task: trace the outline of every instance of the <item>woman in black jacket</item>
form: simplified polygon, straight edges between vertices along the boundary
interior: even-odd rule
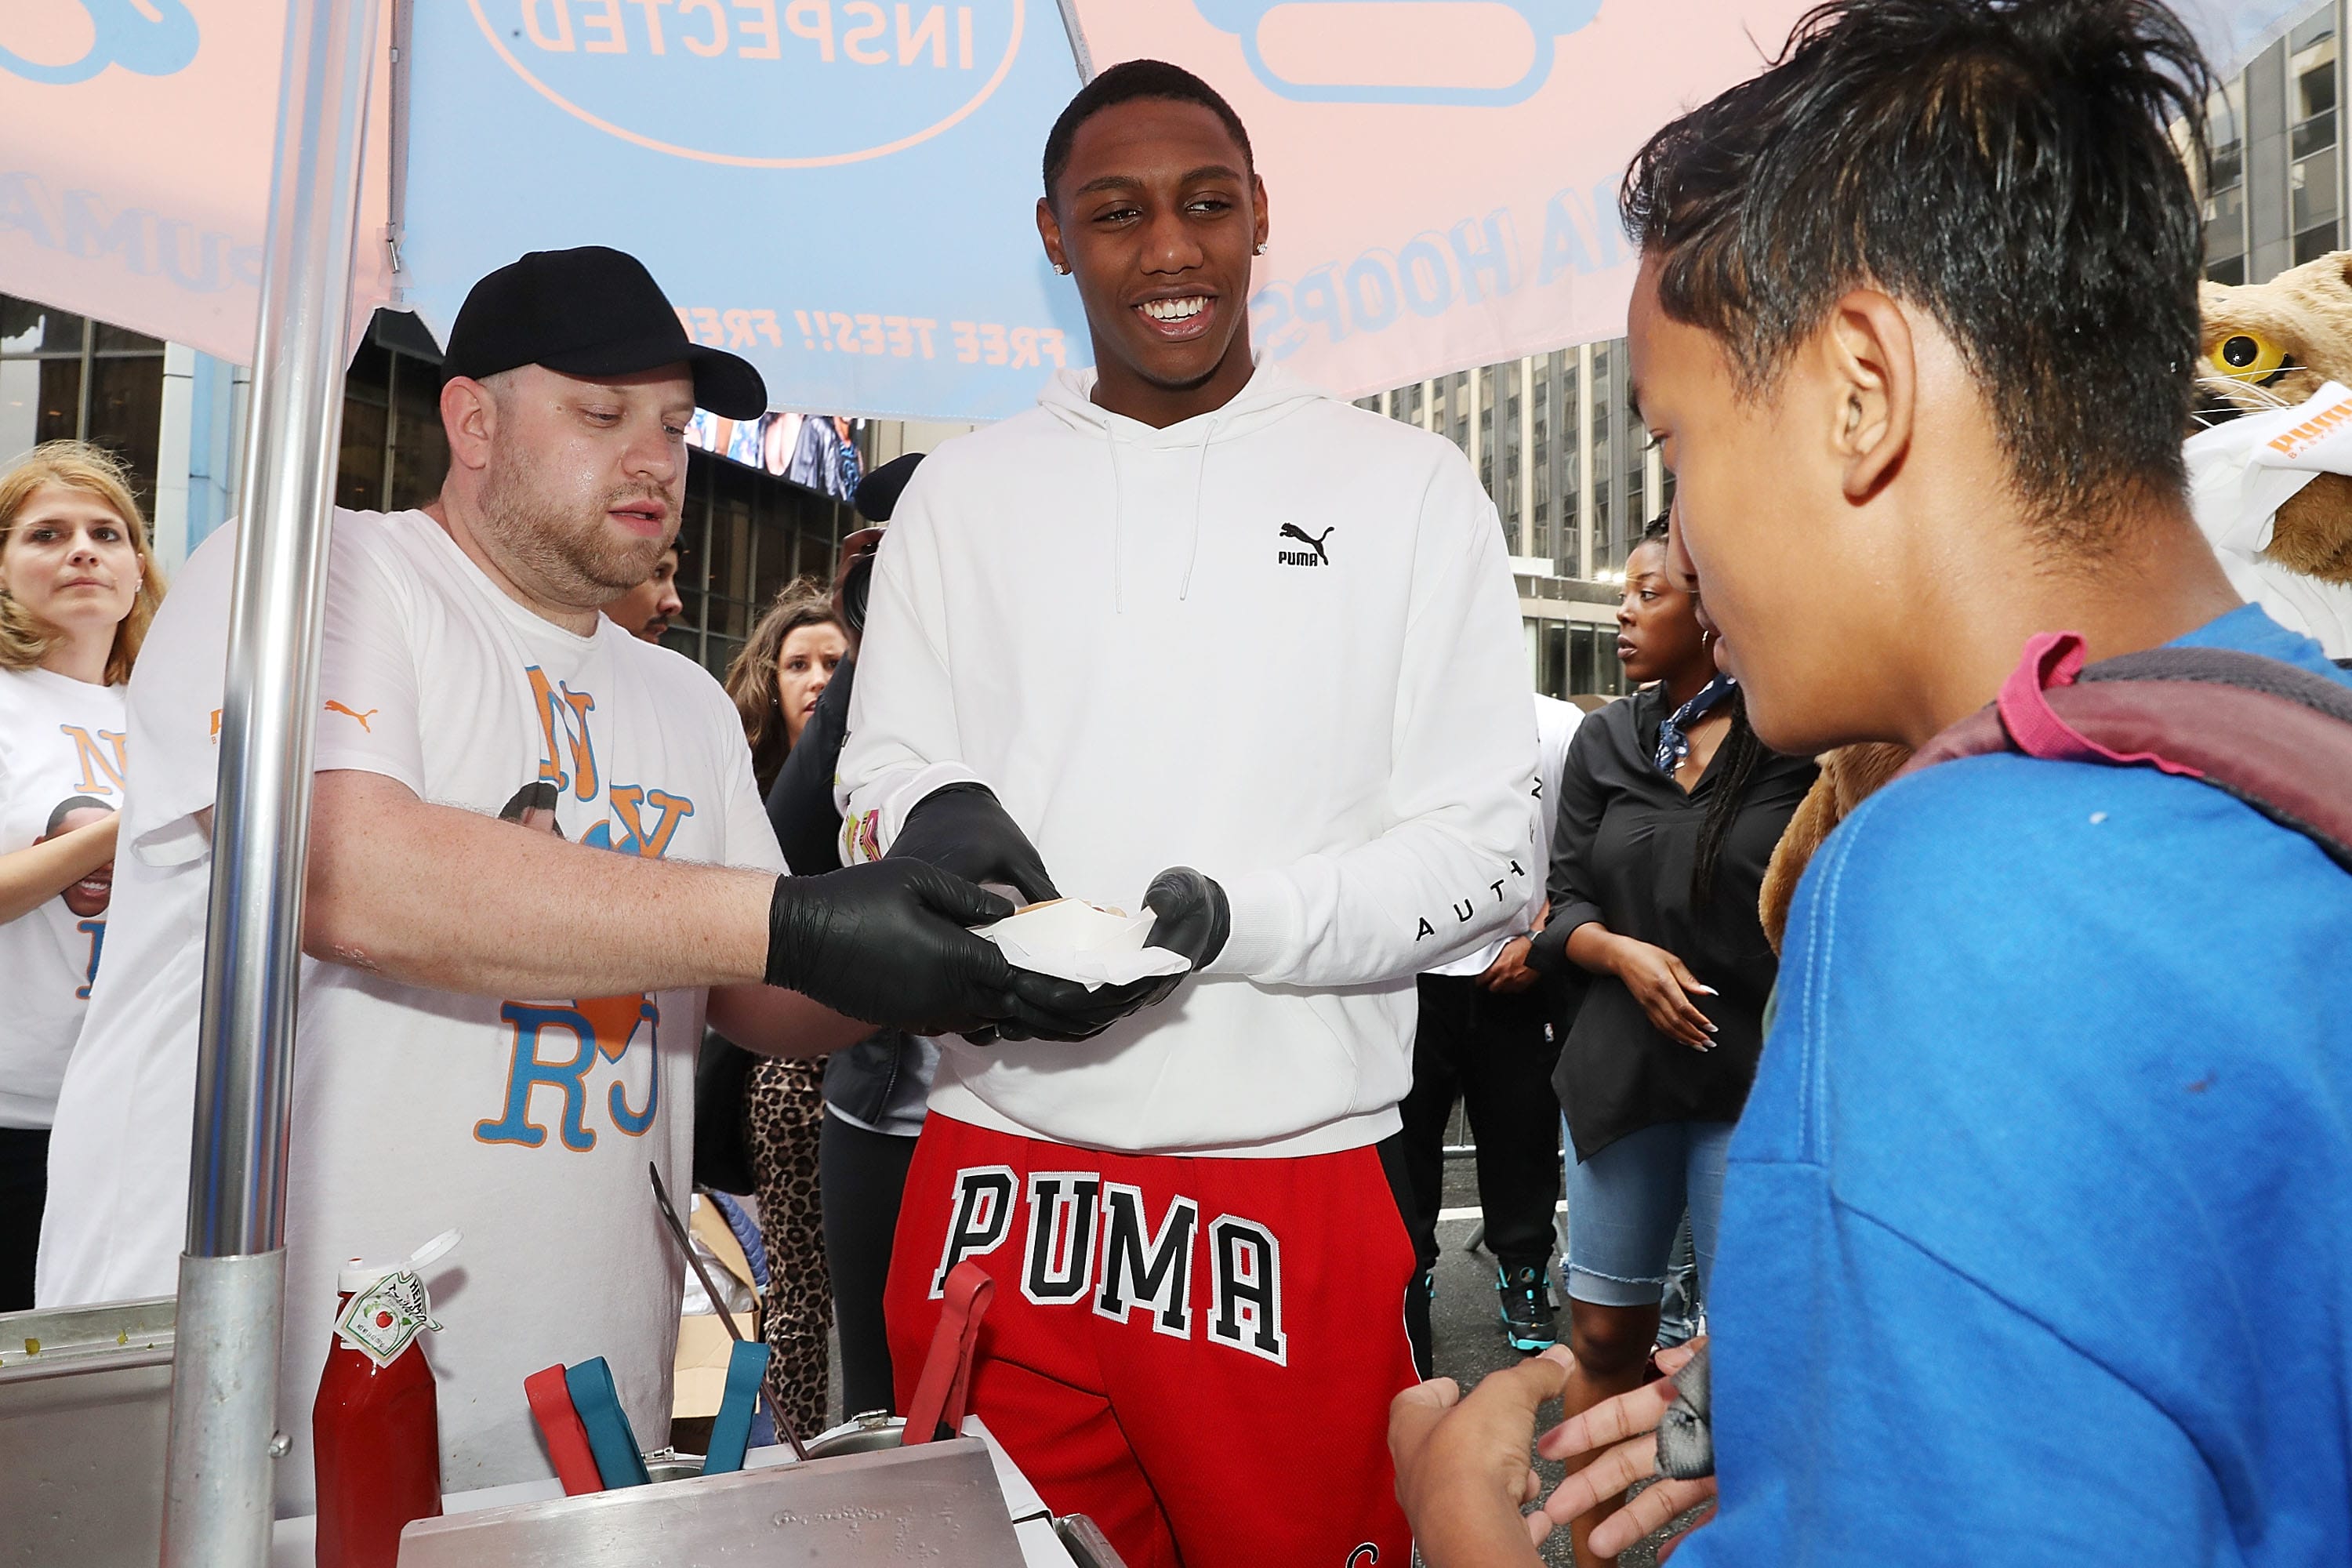
[[[1549,889],[1553,911],[1528,960],[1539,971],[1591,976],[1555,1075],[1574,1149],[1568,1179],[1570,1334],[1576,1363],[1565,1398],[1570,1415],[1636,1385],[1658,1329],[1660,1301],[1676,1229],[1688,1210],[1703,1286],[1714,1252],[1727,1143],[1754,1076],[1776,963],[1757,913],[1762,877],[1773,847],[1817,773],[1813,763],[1769,752],[1748,728],[1737,682],[1718,671],[1695,595],[1670,573],[1663,517],[1629,556],[1618,619],[1620,659],[1642,689],[1591,716],[1575,734],[1559,794]],[[1580,1563],[1595,1515],[1576,1521],[1571,1533]]]

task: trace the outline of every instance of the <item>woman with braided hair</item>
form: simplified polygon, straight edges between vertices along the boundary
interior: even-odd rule
[[[1758,1065],[1763,1013],[1777,969],[1757,912],[1760,883],[1773,847],[1816,775],[1812,762],[1770,752],[1749,728],[1738,683],[1718,671],[1696,596],[1668,563],[1668,517],[1657,518],[1628,558],[1619,616],[1619,658],[1640,689],[1589,718],[1571,743],[1559,795],[1549,886],[1554,914],[1528,961],[1541,971],[1591,975],[1554,1079],[1570,1124],[1568,1293],[1575,1367],[1565,1398],[1570,1415],[1636,1385],[1657,1333],[1670,1252],[1687,1209],[1703,1288],[1714,1254],[1727,1146]],[[1573,1538],[1582,1562],[1591,1520],[1579,1520]]]

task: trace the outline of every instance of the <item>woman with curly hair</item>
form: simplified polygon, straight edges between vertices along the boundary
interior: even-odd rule
[[[769,1269],[763,1309],[764,1333],[773,1352],[768,1384],[772,1399],[802,1432],[811,1434],[826,1425],[829,1334],[833,1324],[833,1299],[824,1254],[818,1181],[818,1144],[824,1059],[791,1060],[762,1058],[751,1069],[744,1107],[745,1129]],[[725,672],[724,684],[741,718],[759,789],[764,797],[849,647],[845,630],[824,591],[805,578],[786,585]]]
[[[43,444],[0,476],[0,974],[5,974],[10,1024],[0,1042],[0,1312],[33,1307],[35,1261],[47,1194],[47,1153],[59,1085],[82,1025],[101,949],[124,779],[125,686],[164,588],[121,466],[106,451],[75,440]]]

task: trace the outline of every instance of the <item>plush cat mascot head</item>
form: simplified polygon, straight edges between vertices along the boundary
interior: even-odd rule
[[[2198,367],[2200,425],[2304,403],[2330,380],[2352,388],[2352,251],[2338,251],[2282,273],[2267,283],[2238,287],[2200,284],[2201,355]],[[1796,886],[1813,853],[1846,815],[1900,769],[1909,753],[1898,745],[1874,743],[1840,748],[1821,758],[1822,773],[1784,833],[1768,868],[1759,902],[1764,929],[1778,951]],[[2278,510],[2266,559],[2312,577],[2352,585],[2352,477],[2321,472]]]
[[[2200,421],[2206,422],[2304,403],[2330,380],[2352,387],[2352,251],[2338,251],[2282,273],[2266,284],[2232,287],[2208,282],[2200,285],[2203,353],[2199,366]],[[2320,474],[2279,509],[2267,557],[2282,565],[2318,578],[2352,584],[2352,476]]]

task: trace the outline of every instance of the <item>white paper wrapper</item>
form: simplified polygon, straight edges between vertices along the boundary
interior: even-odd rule
[[[1108,984],[1127,984],[1142,978],[1183,973],[1191,965],[1181,954],[1143,945],[1156,917],[1148,912],[1132,918],[1072,899],[1034,906],[976,932],[995,942],[1012,965],[1085,984],[1090,990]]]
[[[2192,511],[2235,589],[2285,626],[2315,637],[2330,658],[2352,658],[2352,587],[2307,576],[2265,558],[2277,510],[2318,473],[2352,474],[2352,392],[2331,381],[2304,405],[2244,416],[2198,433],[2186,443]]]

